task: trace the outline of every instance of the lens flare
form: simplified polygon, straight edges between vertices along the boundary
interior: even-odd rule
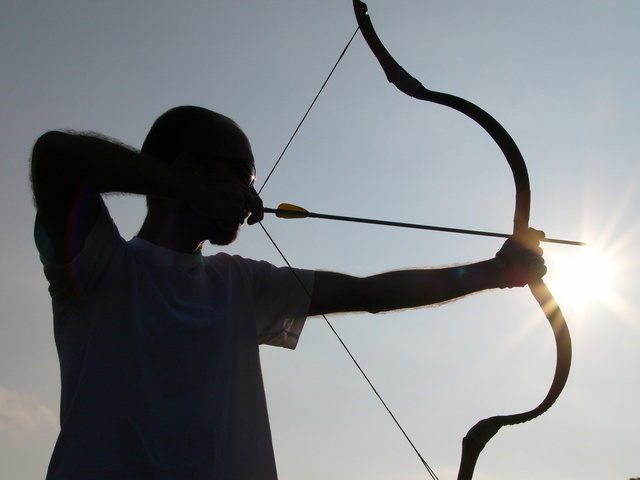
[[[614,265],[612,261],[606,254],[591,247],[584,247],[571,254],[557,253],[547,257],[550,275],[548,281],[560,304],[569,309],[583,309],[593,302],[612,303],[614,296],[612,283],[614,276]]]

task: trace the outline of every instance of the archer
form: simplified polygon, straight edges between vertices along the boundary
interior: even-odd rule
[[[200,252],[205,241],[222,246],[233,242],[245,220],[251,225],[263,220],[263,204],[254,188],[255,164],[248,138],[233,120],[203,108],[187,106],[170,110],[154,121],[140,152],[96,135],[50,131],[38,139],[32,153],[32,184],[37,210],[35,237],[53,301],[54,331],[61,369],[61,430],[49,467],[47,479],[138,479],[159,478],[222,480],[273,479],[277,478],[259,359],[259,343],[295,349],[306,317],[335,312],[378,312],[437,304],[486,289],[522,286],[542,277],[546,272],[539,243],[543,233],[529,228],[509,238],[494,259],[448,268],[398,271],[362,278],[331,272],[281,268],[262,262],[220,253],[206,257]],[[112,192],[147,195],[148,212],[138,235],[125,242],[112,221],[101,195]]]

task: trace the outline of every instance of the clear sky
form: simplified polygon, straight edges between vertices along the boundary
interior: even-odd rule
[[[383,41],[399,61],[429,88],[462,96],[485,108],[507,128],[522,150],[530,172],[533,193],[531,222],[550,236],[587,241],[604,268],[577,269],[578,247],[547,245],[548,282],[564,310],[574,338],[574,366],[563,395],[549,412],[528,424],[505,428],[485,447],[475,479],[623,480],[640,475],[640,317],[638,229],[640,125],[640,2],[633,0],[440,1],[432,0],[370,0],[370,13]],[[130,2],[1,0],[0,5],[0,359],[0,478],[10,480],[43,479],[58,427],[59,377],[47,287],[32,239],[34,214],[28,180],[29,151],[37,136],[51,129],[93,130],[139,147],[153,120],[166,109],[186,103],[204,106],[236,118],[250,137],[263,180],[356,26],[349,0],[135,1]],[[409,99],[389,85],[361,37],[357,38],[262,194],[267,206],[289,201],[320,212],[509,232],[513,207],[513,183],[507,165],[492,141],[473,121],[450,109]],[[530,409],[546,395],[555,362],[549,326],[526,289],[482,293],[442,307],[390,314],[341,316],[331,320],[440,479],[455,479],[463,434],[480,418]],[[279,471],[282,479],[426,479],[426,472],[321,319],[308,323],[296,352],[263,348],[263,363]],[[395,268],[450,264],[489,258],[500,248],[501,240],[309,220],[283,220],[270,217],[263,222],[293,265],[362,275]],[[225,251],[284,264],[259,227],[244,228],[240,240]],[[142,198],[111,197],[108,203],[124,237],[134,236],[145,212]]]

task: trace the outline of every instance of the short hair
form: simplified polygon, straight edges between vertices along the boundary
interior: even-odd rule
[[[240,130],[234,121],[225,116],[202,107],[192,106],[179,106],[169,110],[155,120],[143,144],[141,151],[159,160],[172,163],[179,153],[186,152],[196,157],[204,157],[211,154],[212,150],[227,137],[230,127]]]

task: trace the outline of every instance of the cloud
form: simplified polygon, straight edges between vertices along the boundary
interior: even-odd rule
[[[24,392],[14,392],[6,389],[0,386],[0,436],[6,436],[13,441],[21,441],[33,435],[43,434],[49,434],[58,430],[59,426],[57,415],[49,408],[32,395]]]

